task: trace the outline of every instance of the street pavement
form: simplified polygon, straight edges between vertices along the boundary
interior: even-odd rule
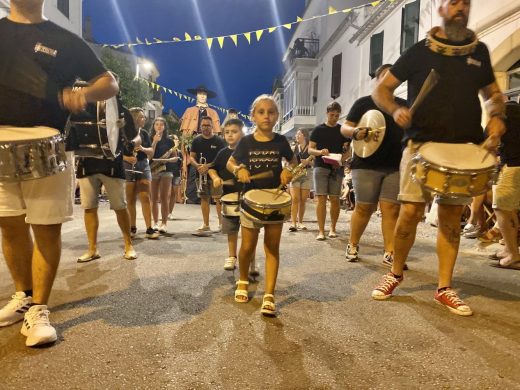
[[[135,262],[122,259],[123,245],[113,212],[103,203],[100,208],[99,250],[102,258],[86,264],[77,264],[76,260],[87,248],[81,209],[75,207],[75,221],[63,225],[63,255],[50,303],[51,320],[60,335],[56,345],[44,348],[26,348],[18,324],[0,330],[0,389],[352,389],[409,389],[413,388],[474,389],[520,389],[520,272],[489,267],[487,257],[499,244],[481,248],[475,240],[462,239],[461,250],[455,272],[454,285],[476,314],[471,317],[458,317],[432,301],[436,285],[435,228],[422,224],[408,262],[410,268],[395,297],[383,302],[371,300],[370,292],[386,269],[382,264],[382,243],[379,218],[374,216],[361,243],[361,262],[348,264],[344,257],[350,212],[342,211],[339,226],[340,238],[318,242],[314,205],[309,202],[307,214],[309,231],[289,233],[285,224],[281,247],[281,262],[276,293],[278,317],[270,319],[260,316],[264,257],[261,245],[256,249],[262,275],[250,287],[252,299],[248,304],[234,303],[233,293],[238,273],[222,270],[227,251],[226,236],[196,237],[191,234],[200,224],[201,216],[197,205],[176,205],[176,220],[168,223],[172,234],[157,241],[143,239],[144,223],[138,219],[140,238],[135,242],[139,257]],[[15,291],[3,260],[0,265],[0,304],[4,304]],[[212,207],[212,227],[217,227]]]

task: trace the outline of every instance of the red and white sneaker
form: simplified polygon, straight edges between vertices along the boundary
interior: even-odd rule
[[[442,305],[448,308],[452,312],[458,315],[465,316],[470,316],[473,314],[471,309],[465,302],[460,299],[455,291],[451,288],[447,288],[441,292],[436,291],[434,299],[437,303]]]
[[[384,275],[380,282],[372,292],[372,298],[378,300],[383,300],[387,299],[391,297],[394,290],[402,281],[404,277],[396,278],[391,272]]]

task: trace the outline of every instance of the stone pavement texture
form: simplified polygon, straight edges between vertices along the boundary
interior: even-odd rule
[[[489,267],[486,255],[499,245],[481,249],[474,240],[463,239],[455,276],[455,286],[474,311],[474,316],[465,318],[454,315],[433,302],[436,284],[435,228],[421,224],[404,282],[393,299],[381,302],[370,299],[371,289],[387,269],[382,266],[382,240],[380,236],[380,219],[374,216],[361,243],[361,262],[348,264],[344,258],[350,213],[342,212],[339,227],[340,238],[321,242],[315,241],[317,229],[313,204],[309,204],[307,215],[309,232],[289,233],[285,225],[281,248],[281,263],[276,294],[279,316],[273,319],[262,318],[259,312],[263,290],[263,277],[249,287],[253,298],[248,304],[236,304],[233,299],[234,282],[239,274],[222,270],[227,251],[226,237],[218,234],[203,238],[190,234],[201,224],[198,206],[178,205],[176,209],[177,220],[169,222],[169,230],[175,234],[157,241],[143,240],[143,224],[140,220],[140,238],[135,241],[139,257],[136,261],[123,260],[123,244],[113,213],[105,203],[100,209],[99,249],[102,259],[79,265],[74,260],[86,250],[86,243],[81,210],[76,208],[76,220],[63,226],[63,256],[51,299],[51,320],[59,332],[58,342],[51,347],[34,349],[25,348],[19,324],[0,329],[0,389],[351,389],[399,389],[422,388],[471,389],[520,389],[520,272]],[[4,304],[13,292],[13,286],[3,260],[0,264],[0,304]],[[263,275],[263,255],[260,244],[257,253]]]

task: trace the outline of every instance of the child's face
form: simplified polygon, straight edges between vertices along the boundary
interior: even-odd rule
[[[235,125],[230,125],[225,127],[224,132],[224,136],[226,143],[230,146],[234,146],[238,143],[242,136],[242,132],[239,126]]]
[[[263,131],[272,131],[272,130],[278,119],[278,111],[276,105],[270,100],[262,100],[257,103],[252,117],[258,128]]]
[[[337,111],[329,111],[331,112],[327,112],[327,119],[329,124],[333,126],[338,122],[341,112]]]
[[[154,129],[156,133],[162,133],[164,131],[165,127],[165,125],[163,121],[159,120],[154,123]]]

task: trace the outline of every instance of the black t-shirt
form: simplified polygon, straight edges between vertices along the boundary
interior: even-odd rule
[[[392,117],[386,113],[382,112],[385,118],[386,128],[384,137],[380,146],[374,154],[366,158],[362,158],[354,154],[351,166],[352,169],[368,169],[375,170],[380,169],[399,170],[399,167],[402,154],[402,148],[401,144],[404,132],[400,127],[396,125]],[[366,96],[359,99],[354,103],[347,116],[346,120],[354,123],[358,123],[366,112],[370,110],[380,110],[375,104],[371,96]],[[406,101],[396,97],[396,102],[402,106],[406,106]]]
[[[146,130],[142,129],[141,128],[138,132],[140,136],[141,140],[141,145],[143,148],[147,148],[151,147],[151,140],[150,136]],[[142,151],[138,151],[136,156],[138,161],[142,161],[143,160],[148,159],[148,157],[146,153]],[[129,156],[133,155],[132,151],[127,151],[125,154]]]
[[[191,147],[191,152],[196,153],[196,161],[200,164],[200,158],[203,157],[206,159],[206,163],[210,163],[213,162],[218,152],[222,149],[226,147],[225,141],[221,138],[215,135],[208,139],[204,138],[201,134],[193,140]]]
[[[220,150],[215,158],[214,163],[213,169],[215,169],[222,180],[228,180],[235,179],[232,173],[227,170],[226,165],[229,159],[233,155],[234,150],[227,147]],[[241,191],[242,185],[235,181],[235,184],[232,186],[223,186],[223,193],[226,194]]]
[[[405,140],[410,139],[419,142],[433,141],[451,143],[482,142],[484,138],[481,123],[481,106],[478,96],[479,90],[495,81],[493,70],[491,66],[489,53],[485,44],[479,42],[473,54],[462,56],[447,56],[436,53],[426,47],[424,39],[406,51],[397,61],[390,70],[393,75],[402,82],[408,81],[408,103],[410,107],[414,102],[425,80],[432,69],[436,70],[440,77],[439,82],[418,108],[413,118],[412,127],[405,132]],[[456,43],[443,41],[451,45],[457,45]]]
[[[178,160],[175,162],[170,162],[166,164],[166,171],[171,172],[173,173],[174,177],[178,177],[181,175],[182,159],[182,153],[178,152],[177,153]]]
[[[174,147],[174,143],[172,139],[168,138],[166,135],[156,144],[155,151],[153,157],[154,159],[163,158],[167,158],[172,157],[170,152],[169,156],[164,157],[162,156],[168,152],[168,151]],[[165,163],[166,171],[171,172],[171,163]],[[153,162],[153,158],[150,162],[151,163]],[[151,135],[150,138],[154,138]]]
[[[105,68],[89,47],[81,38],[49,21],[35,24],[23,24],[13,22],[4,17],[0,22],[0,125],[10,125],[23,127],[38,126],[47,126],[63,131],[68,113],[59,107],[58,94],[66,87],[71,87],[76,79],[90,80],[106,72]]]
[[[507,130],[506,132],[502,137],[502,142],[500,150],[501,163],[506,164],[511,167],[520,167],[520,104],[513,102],[508,102],[506,105],[506,114],[507,118],[505,122]]]
[[[346,142],[350,142],[351,140],[341,134],[341,125],[339,124],[333,127],[328,126],[325,124],[321,124],[314,128],[310,136],[310,141],[315,142],[317,150],[328,149],[330,153],[336,153],[343,154],[343,146]],[[329,164],[324,163],[322,157],[316,157],[314,161],[314,166],[331,169],[334,168]]]
[[[237,162],[246,166],[252,176],[253,175],[268,171],[273,171],[273,178],[254,180],[246,186],[247,190],[255,188],[276,188],[281,184],[280,179],[280,175],[282,171],[282,157],[289,161],[293,159],[294,154],[286,137],[275,133],[273,139],[266,142],[260,142],[255,139],[253,133],[242,138],[236,148],[232,155]]]
[[[308,145],[306,145],[302,150],[299,144],[298,144],[295,146],[294,153],[297,158],[298,164],[300,164],[302,160],[309,158]]]

